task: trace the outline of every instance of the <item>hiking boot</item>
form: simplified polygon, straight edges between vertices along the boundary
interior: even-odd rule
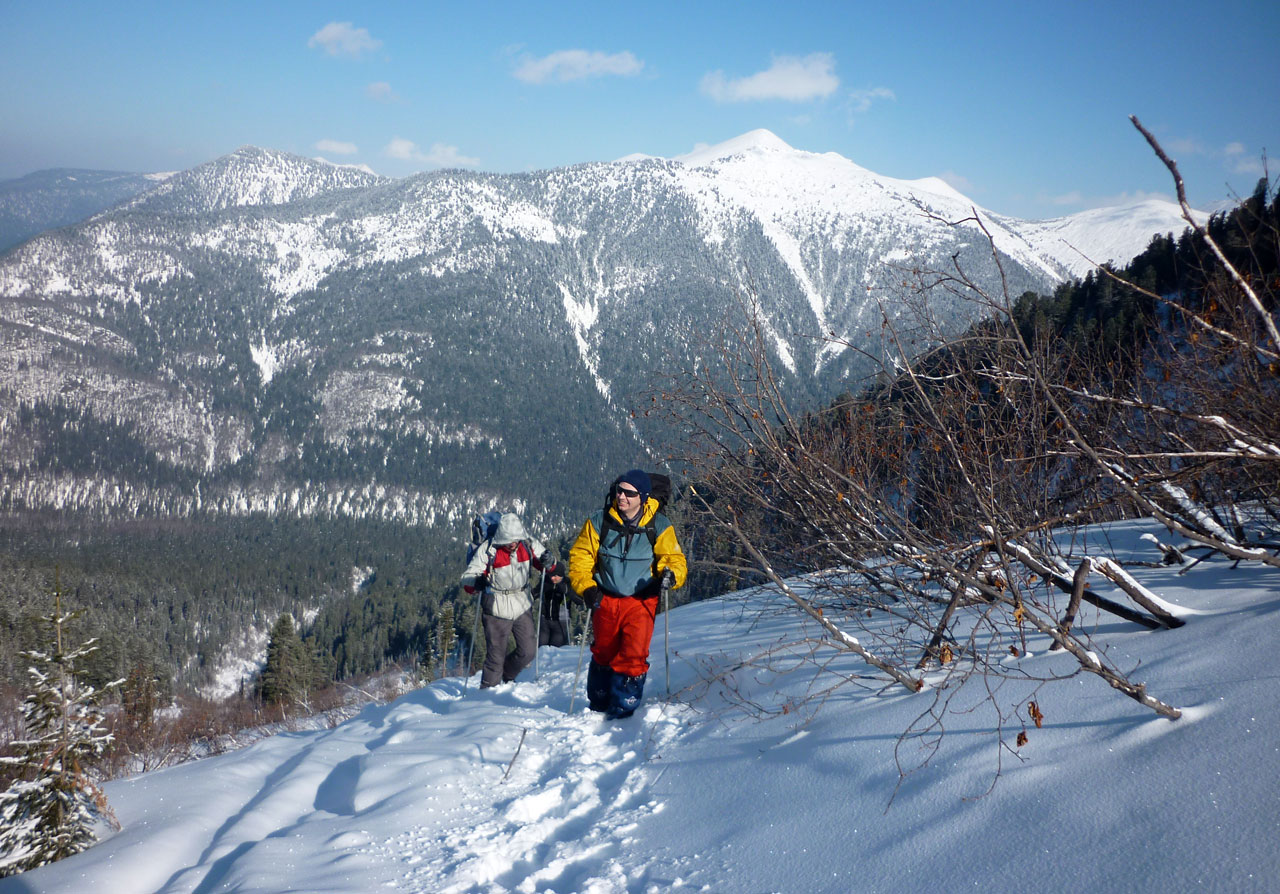
[[[628,676],[614,672],[609,705],[605,713],[608,719],[622,719],[631,716],[640,704],[647,675]]]
[[[589,664],[586,686],[589,706],[590,710],[603,713],[609,709],[610,695],[614,673],[610,668],[599,664],[592,660]]]

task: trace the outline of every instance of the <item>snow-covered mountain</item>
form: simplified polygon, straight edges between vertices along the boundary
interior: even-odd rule
[[[1180,234],[1188,226],[1177,203],[1156,199],[1142,199],[1119,206],[1087,210],[1063,217],[1040,221],[1024,221],[1001,218],[1004,223],[1023,237],[1037,254],[1054,260],[1072,277],[1081,278],[1101,264],[1111,262],[1116,266],[1123,266],[1146,249],[1154,235]],[[1209,214],[1196,212],[1197,224],[1207,221]]]
[[[172,176],[161,185],[135,198],[127,207],[174,213],[203,213],[233,207],[287,204],[336,190],[368,188],[388,180],[362,169],[246,145],[229,155]]]
[[[1031,268],[1041,264],[1050,275],[1081,278],[1098,264],[1110,261],[1121,266],[1145,250],[1154,234],[1180,234],[1187,225],[1176,202],[1148,198],[1046,220],[1026,220],[988,211],[936,176],[907,182],[875,174],[834,153],[817,154],[797,151],[767,130],[755,130],[715,146],[703,147],[674,159],[690,167],[707,170],[739,186],[736,197],[763,218],[805,217],[803,210],[823,209],[876,220],[900,214],[905,204],[951,221],[975,214],[990,231],[997,247]],[[1197,213],[1198,222],[1206,221],[1208,213]],[[642,159],[646,156],[629,156],[627,160]]]
[[[20,178],[0,182],[0,253],[44,231],[80,221],[154,187],[166,178],[169,174],[141,174],[107,171],[71,169],[52,169],[35,172]]]
[[[675,159],[637,157],[513,176],[440,170],[401,180],[251,147],[174,176],[123,206],[32,240],[0,260],[0,437],[5,507],[68,506],[132,513],[215,511],[377,516],[427,524],[452,522],[484,493],[572,506],[584,481],[637,458],[662,436],[650,419],[631,417],[637,396],[671,371],[718,366],[714,334],[747,305],[759,315],[782,387],[800,405],[823,399],[859,381],[867,366],[842,340],[865,345],[884,314],[899,315],[906,295],[902,268],[965,265],[978,282],[994,289],[1001,282],[976,216],[990,233],[1012,292],[1052,289],[1073,267],[1062,238],[1116,260],[1176,225],[1174,216],[1100,216],[1036,224],[991,214],[939,180],[902,181],[879,176],[836,154],[796,151],[765,130]],[[964,326],[974,310],[953,298],[934,296],[931,310],[949,326]],[[66,418],[96,437],[66,439]],[[63,423],[41,426],[57,406]],[[1107,220],[1096,237],[1087,220]]]

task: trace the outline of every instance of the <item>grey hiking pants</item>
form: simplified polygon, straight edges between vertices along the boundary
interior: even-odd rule
[[[480,685],[482,689],[496,685],[500,682],[511,682],[533,659],[537,648],[535,626],[531,610],[513,620],[500,618],[487,614],[483,616],[486,652]],[[515,640],[515,649],[508,656],[507,651],[508,640],[512,635]]]

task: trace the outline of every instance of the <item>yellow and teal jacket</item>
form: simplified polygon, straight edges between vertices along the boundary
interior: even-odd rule
[[[583,593],[592,586],[598,586],[605,595],[646,597],[658,594],[658,579],[664,570],[670,569],[675,577],[674,588],[682,587],[687,577],[687,563],[676,537],[675,529],[665,515],[659,512],[656,499],[648,498],[637,524],[628,526],[613,507],[595,512],[584,524],[569,552],[569,582],[576,592]]]

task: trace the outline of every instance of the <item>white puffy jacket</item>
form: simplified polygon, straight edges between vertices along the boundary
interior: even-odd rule
[[[540,541],[530,538],[519,518],[514,513],[506,513],[501,517],[494,536],[478,549],[464,571],[461,582],[468,593],[475,593],[478,578],[487,575],[487,585],[480,604],[484,612],[503,619],[516,619],[533,608],[529,585],[531,567],[542,568],[537,559],[547,550]]]

